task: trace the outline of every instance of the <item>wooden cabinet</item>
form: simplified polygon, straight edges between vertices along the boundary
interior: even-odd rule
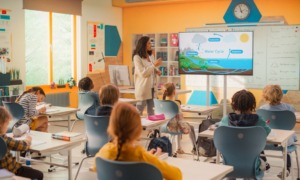
[[[152,46],[153,53],[156,59],[161,57],[163,61],[162,65],[158,68],[162,71],[162,75],[160,79],[159,87],[166,82],[172,82],[177,86],[175,87],[180,88],[181,85],[180,76],[178,72],[178,59],[179,55],[178,42],[178,33],[152,33],[147,34],[134,34],[132,38],[132,52],[133,52],[139,39],[143,36],[149,36]]]

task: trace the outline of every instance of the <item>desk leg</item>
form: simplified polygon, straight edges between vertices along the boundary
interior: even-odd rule
[[[287,143],[285,143],[283,147],[283,159],[284,165],[282,175],[283,173],[282,179],[285,180],[286,178],[287,164]]]
[[[71,126],[70,128],[71,122],[70,123],[71,120],[70,115],[68,115],[68,131],[71,131]]]
[[[220,164],[220,153],[217,149],[216,152],[217,150],[216,160],[216,164]]]
[[[68,150],[68,179],[71,180],[72,180],[72,150]]]

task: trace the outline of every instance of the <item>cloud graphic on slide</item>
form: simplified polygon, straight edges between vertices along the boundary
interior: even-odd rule
[[[226,36],[223,38],[223,41],[228,43],[235,42],[237,41],[236,37],[232,34],[230,34]]]
[[[195,34],[193,38],[192,37],[192,42],[198,44],[198,51],[200,49],[200,45],[201,43],[205,43],[207,40],[205,37],[199,34]]]

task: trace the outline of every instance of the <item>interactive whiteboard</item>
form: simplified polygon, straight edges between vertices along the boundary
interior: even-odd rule
[[[300,25],[280,25],[278,26],[260,26],[213,28],[191,28],[186,30],[189,32],[196,32],[200,31],[204,32],[237,31],[253,31],[254,35],[253,44],[254,42],[253,57],[253,76],[227,76],[227,87],[250,88],[262,88],[267,84],[277,84],[281,85],[282,89],[289,90],[299,90],[299,81],[300,47]],[[198,86],[196,85],[206,86],[206,76],[196,75],[187,75],[186,80],[186,85],[189,86]],[[211,82],[211,86],[218,87],[223,87],[223,77],[210,75]]]

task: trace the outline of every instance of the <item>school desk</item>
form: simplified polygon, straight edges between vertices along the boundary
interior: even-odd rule
[[[81,143],[87,141],[83,133],[81,137],[71,141],[67,141],[54,139],[51,137],[52,133],[41,132],[37,131],[30,131],[30,135],[32,138],[32,144],[37,144],[34,142],[41,142],[37,145],[33,145],[30,147],[30,151],[36,152],[41,154],[42,155],[49,155],[58,153],[62,151],[67,151],[68,157],[68,164],[66,165],[49,162],[39,160],[31,159],[30,160],[34,162],[43,163],[61,167],[68,168],[68,180],[72,180],[72,149],[81,144]],[[17,159],[21,158],[20,156],[19,158],[19,151],[17,154]]]
[[[133,94],[135,93],[135,89],[131,88],[129,89],[125,89],[121,88],[120,90],[119,88],[120,93],[125,94]],[[190,90],[186,90],[176,89],[176,97],[174,98],[178,99],[178,95],[183,94],[189,93],[193,92]],[[162,91],[158,90],[158,95],[162,95],[163,93]]]
[[[287,144],[288,140],[295,132],[291,130],[286,130],[272,129],[267,138],[267,143],[270,144],[274,144],[279,145],[283,147],[283,164],[284,162],[283,170],[283,174],[286,174],[286,170],[287,162],[286,164],[287,150]],[[201,137],[213,138],[214,134],[214,131],[210,130],[205,130],[207,131],[200,132],[198,135]],[[220,155],[218,151],[217,156],[217,163],[219,163],[220,159]],[[284,175],[282,179],[284,179],[286,178]]]

